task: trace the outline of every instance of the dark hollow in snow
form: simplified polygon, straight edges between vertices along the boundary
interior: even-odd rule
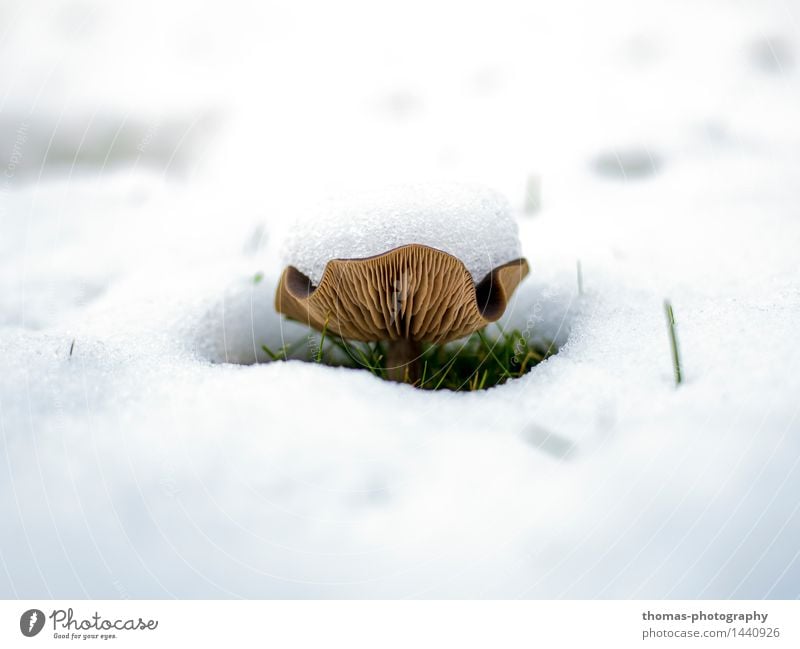
[[[657,174],[662,165],[662,160],[658,155],[645,148],[637,148],[624,150],[615,150],[599,154],[592,162],[592,169],[600,176],[611,179],[624,180],[639,179]]]
[[[761,71],[768,74],[780,74],[792,68],[794,63],[794,54],[791,46],[785,39],[778,37],[760,39],[751,44],[750,49],[750,60]]]
[[[558,352],[558,344],[516,330],[505,331],[498,328],[486,333],[497,325],[492,325],[463,339],[443,344],[422,344],[419,361],[422,371],[420,376],[409,383],[419,389],[432,390],[471,391],[487,389],[520,377],[529,372],[534,367]],[[307,339],[279,351],[261,347],[273,361],[297,360],[329,366],[365,370],[378,378],[388,380],[386,344],[381,342],[371,343],[346,340],[336,336],[327,335],[320,340],[312,329]]]

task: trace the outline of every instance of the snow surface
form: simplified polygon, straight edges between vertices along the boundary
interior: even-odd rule
[[[4,174],[0,184],[0,596],[42,597],[797,597],[800,593],[800,348],[796,341],[800,301],[800,120],[798,1],[707,2],[495,3],[491,11],[411,1],[390,16],[375,3],[200,7],[147,2],[112,6],[98,0],[56,4],[28,0],[2,4],[6,68],[0,85]],[[521,379],[478,394],[430,393],[378,380],[367,373],[300,362],[266,363],[260,344],[317,343],[302,327],[282,321],[271,308],[287,226],[322,197],[375,183],[475,181],[508,195],[532,273],[520,287],[504,322],[565,343],[558,354]],[[154,125],[118,157],[112,128],[59,132],[92,120],[95,111],[123,127],[129,123]],[[675,307],[686,383],[675,390],[663,309],[667,297]],[[210,110],[224,126],[176,171],[183,144],[202,132]],[[93,154],[49,156],[49,142],[76,142]],[[584,294],[577,294],[576,261],[582,262]]]
[[[477,284],[494,268],[520,258],[521,254],[516,223],[507,200],[497,192],[487,188],[468,184],[448,183],[438,184],[404,185],[363,191],[353,196],[335,198],[322,204],[315,210],[293,224],[287,237],[283,257],[285,263],[293,265],[318,285],[328,261],[332,259],[356,259],[378,255],[407,244],[423,244],[449,253],[462,261]]]

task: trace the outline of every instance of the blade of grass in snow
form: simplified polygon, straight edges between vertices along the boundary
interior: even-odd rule
[[[262,349],[273,361],[284,360],[280,355],[275,353],[268,347],[264,343],[261,346]]]
[[[676,333],[676,323],[673,308],[669,300],[665,300],[664,304],[665,312],[667,319],[671,350],[672,362],[676,387],[682,383],[682,373],[679,350]]]
[[[321,362],[323,353],[324,346],[330,315],[328,315],[322,328],[321,337],[315,360],[318,364]]]
[[[457,353],[445,367],[442,375],[439,381],[434,388],[435,391],[441,386],[447,375],[457,359]]]
[[[284,361],[288,359],[289,355],[295,352],[300,346],[304,344],[305,339],[301,339],[290,345],[283,345],[277,353],[272,351],[270,348],[263,344],[261,346],[262,350],[274,361]]]
[[[483,332],[479,330],[477,333],[481,341],[486,348],[488,352],[497,363],[502,372],[508,377],[512,376],[508,371],[503,363],[497,357],[494,352],[493,346],[487,341]]]

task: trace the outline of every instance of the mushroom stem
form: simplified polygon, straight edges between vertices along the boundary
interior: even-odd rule
[[[388,378],[393,381],[413,383],[420,378],[420,358],[422,354],[422,348],[420,342],[408,339],[388,340],[386,365]]]

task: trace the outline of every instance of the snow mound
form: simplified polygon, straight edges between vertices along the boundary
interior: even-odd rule
[[[479,186],[455,183],[397,186],[333,200],[297,221],[286,239],[283,257],[287,265],[292,264],[318,285],[328,260],[339,258],[362,258],[377,255],[407,244],[419,243],[441,250],[460,258],[477,283],[495,267],[522,257],[517,228],[507,200],[495,191]]]
[[[211,303],[196,319],[190,318],[185,328],[193,333],[190,339],[200,357],[215,363],[230,363],[246,365],[271,361],[263,346],[276,353],[289,348],[295,349],[289,358],[309,359],[309,349],[316,349],[319,344],[320,336],[303,324],[282,318],[274,309],[274,298],[279,275],[269,269],[259,274],[257,282],[239,269],[233,280],[216,295]]]

